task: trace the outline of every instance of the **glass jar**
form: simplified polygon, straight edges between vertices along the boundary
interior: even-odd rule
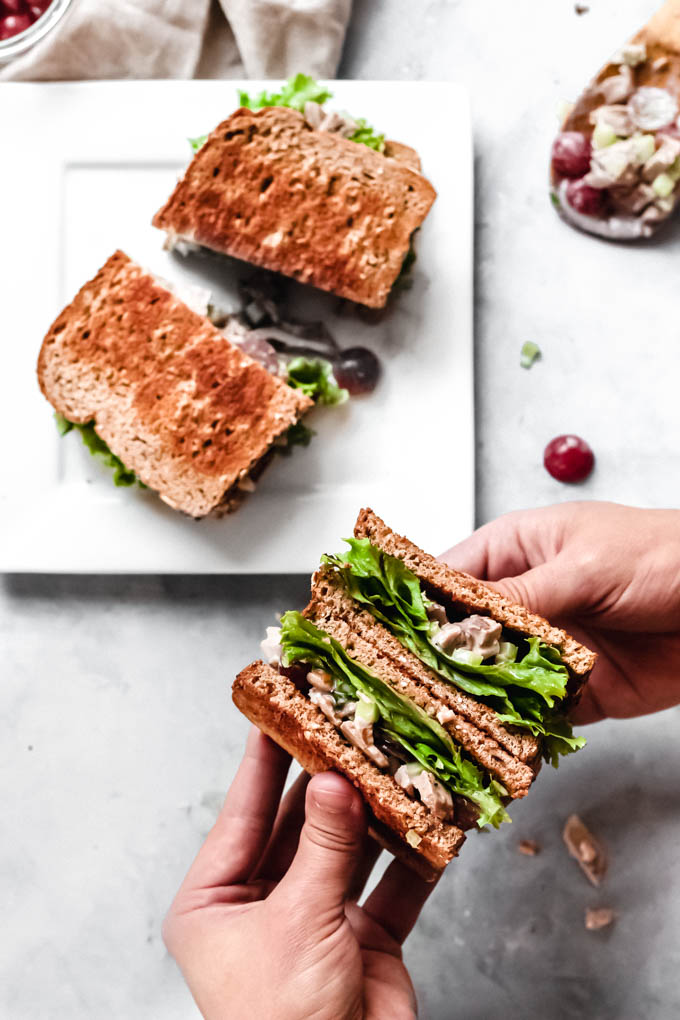
[[[72,0],[52,0],[51,4],[37,20],[23,31],[4,40],[0,40],[0,65],[6,65],[15,58],[25,53],[54,29],[72,3]]]

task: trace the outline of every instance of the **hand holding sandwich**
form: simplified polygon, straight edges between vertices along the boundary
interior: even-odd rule
[[[511,513],[483,527],[442,556],[446,563],[486,580],[505,595],[566,626],[601,656],[572,718],[580,724],[607,717],[624,718],[662,710],[680,702],[680,510],[641,510],[609,503],[574,502],[535,510]]]
[[[378,847],[367,839],[364,812],[360,796],[349,783],[338,775],[301,776],[280,803],[290,757],[267,738],[253,729],[244,758],[219,817],[177,895],[164,924],[164,937],[206,1019],[265,1017],[275,1020],[311,1016],[333,1020],[344,1018],[406,1018],[416,1016],[415,993],[401,958],[401,945],[411,929],[433,885],[418,878],[401,863],[394,862],[361,908],[356,904],[377,856]]]

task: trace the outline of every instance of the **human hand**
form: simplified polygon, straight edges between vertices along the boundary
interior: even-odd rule
[[[400,949],[433,886],[396,861],[390,864],[380,882],[361,907],[357,903],[380,849],[367,835],[363,804],[354,786],[338,775],[300,776],[279,804],[291,757],[256,729],[249,736],[246,752],[220,814],[174,900],[162,929],[166,945],[177,961],[205,1020],[299,1020],[350,1020],[403,1020],[417,1016],[414,991]]]
[[[575,722],[591,722],[606,717],[630,717],[664,709],[680,702],[680,510],[643,510],[602,502],[575,502],[534,510],[510,513],[484,526],[441,557],[448,564],[490,582],[498,590],[568,630],[601,656],[572,715]]]

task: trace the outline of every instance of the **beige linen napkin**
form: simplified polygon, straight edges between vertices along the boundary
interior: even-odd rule
[[[27,53],[0,71],[0,80],[61,80],[135,78],[249,77],[283,77],[301,70],[318,76],[332,76],[336,70],[351,9],[351,0],[138,0],[136,0],[73,0],[72,6],[56,29]]]

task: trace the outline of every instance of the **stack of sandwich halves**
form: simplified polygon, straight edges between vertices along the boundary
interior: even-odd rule
[[[389,529],[370,509],[360,513],[348,551],[326,558],[313,578],[311,600],[303,613],[287,612],[263,643],[263,660],[246,667],[233,684],[233,698],[240,710],[312,772],[334,769],[347,777],[361,792],[369,809],[371,829],[377,840],[427,878],[435,878],[460,849],[466,829],[508,821],[507,804],[526,795],[544,758],[556,764],[559,756],[579,749],[585,741],[572,735],[566,712],[575,702],[595,662],[595,655],[564,632],[473,578],[444,565]]]

